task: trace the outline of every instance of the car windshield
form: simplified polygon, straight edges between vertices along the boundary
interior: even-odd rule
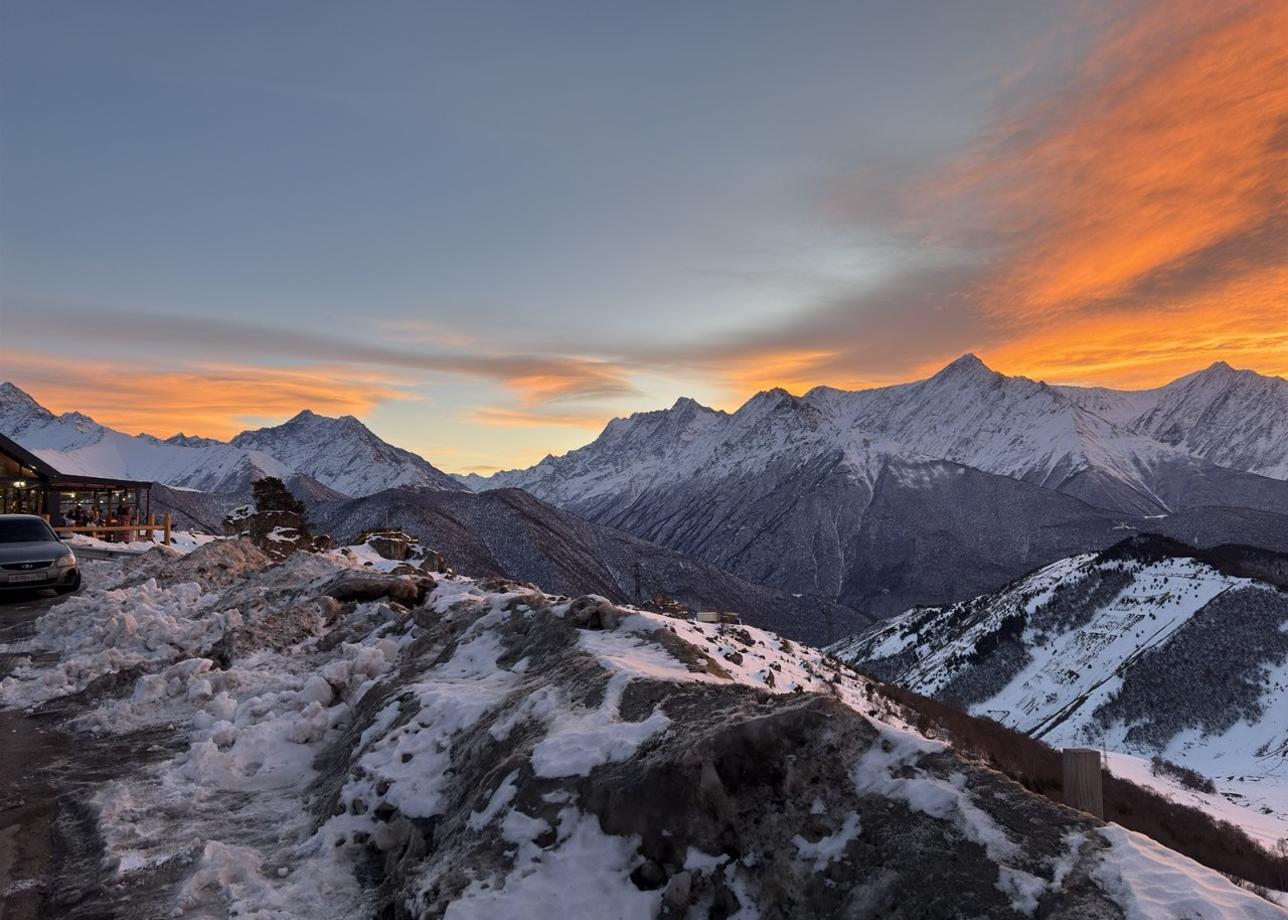
[[[44,521],[37,519],[21,519],[19,520],[0,520],[0,544],[9,543],[56,541],[57,537]]]

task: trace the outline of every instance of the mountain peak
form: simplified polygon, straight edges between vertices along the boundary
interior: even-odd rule
[[[948,380],[959,381],[973,379],[985,379],[1000,376],[997,372],[988,367],[978,356],[973,353],[968,352],[948,364],[930,378],[932,380]]]
[[[22,407],[28,409],[43,409],[36,400],[23,390],[10,381],[0,382],[0,406],[9,407]]]

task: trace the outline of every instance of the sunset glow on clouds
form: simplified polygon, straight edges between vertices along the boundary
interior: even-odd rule
[[[248,428],[283,420],[308,407],[322,414],[364,416],[383,401],[408,398],[408,393],[382,377],[341,368],[312,367],[289,370],[246,366],[198,365],[181,368],[150,368],[133,362],[48,360],[7,351],[0,353],[0,365],[47,408],[54,412],[79,411],[102,423],[132,433],[144,432],[164,437],[180,432],[225,440]]]
[[[1153,4],[1104,40],[1064,99],[1047,100],[1004,124],[1005,135],[976,152],[963,195],[986,209],[1012,248],[976,293],[984,309],[1019,332],[998,351],[1027,372],[1083,375],[1111,384],[1160,383],[1215,356],[1276,374],[1288,370],[1288,283],[1288,41],[1288,3],[1259,0],[1221,4],[1177,1]]]
[[[172,150],[130,172],[144,148],[106,146],[88,168],[76,158],[97,149],[91,112],[54,136],[4,93],[3,163],[16,172],[0,209],[0,372],[55,410],[77,409],[122,430],[224,436],[307,409],[363,417],[385,438],[460,470],[520,465],[582,444],[613,415],[668,406],[681,394],[730,410],[761,388],[880,385],[924,377],[967,350],[1003,372],[1062,382],[1148,388],[1221,360],[1269,374],[1288,374],[1288,0],[1144,0],[1130,4],[1056,3],[1045,19],[1030,5],[1000,0],[973,10],[946,3],[935,22],[882,5],[856,6],[844,23],[768,5],[735,18],[641,21],[623,32],[575,6],[556,30],[483,28],[516,72],[455,95],[438,89],[475,72],[469,54],[449,69],[458,42],[330,63],[346,29],[318,27],[315,46],[265,34],[255,84],[228,72],[225,52],[261,25],[151,20],[156,36],[111,31],[86,46],[83,85],[107,79],[99,106],[138,97],[138,110],[109,110],[143,137],[172,124],[202,143],[204,125],[180,125],[202,93],[227,93],[226,108],[271,126],[299,117],[301,138],[240,147],[249,173],[213,160],[164,188]],[[14,85],[58,88],[42,73],[69,26],[50,22],[46,47],[35,24],[8,52]],[[406,29],[373,16],[351,24],[382,49]],[[120,66],[113,40],[132,61],[161,60],[165,82]],[[155,87],[175,88],[170,120],[157,128]],[[437,32],[465,34],[479,23],[451,20]],[[204,64],[185,73],[176,46]],[[712,72],[709,44],[720,43],[722,67]],[[209,181],[223,190],[214,204],[200,196]],[[766,65],[764,43],[772,42],[782,67]],[[342,82],[301,94],[300,82]]]
[[[977,249],[976,263],[958,269],[950,282],[923,274],[903,278],[892,290],[856,294],[852,301],[816,314],[818,320],[749,339],[741,362],[726,373],[741,395],[775,381],[801,390],[813,383],[859,386],[923,377],[965,350],[977,350],[999,370],[1058,381],[1136,387],[1158,385],[1219,360],[1273,374],[1288,374],[1288,41],[1288,3],[1276,0],[1216,4],[1169,0],[1143,5],[1104,34],[1071,84],[1000,115],[971,149],[906,194],[906,219],[924,230],[923,245]],[[893,331],[870,319],[893,314]]]

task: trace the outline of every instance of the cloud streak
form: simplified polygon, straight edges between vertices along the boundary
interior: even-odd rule
[[[189,366],[182,369],[141,366],[138,362],[93,361],[44,358],[0,351],[4,372],[52,412],[80,411],[103,424],[132,433],[146,432],[163,437],[181,431],[225,440],[252,425],[281,420],[307,407],[329,415],[363,415],[382,402],[415,398],[391,378],[353,372],[352,368],[318,366],[286,370],[226,364]]]
[[[373,343],[362,338],[297,329],[288,329],[211,317],[194,317],[43,304],[27,310],[15,304],[6,305],[5,326],[8,334],[47,336],[49,328],[58,327],[61,341],[91,345],[97,350],[130,350],[145,346],[150,353],[171,350],[223,359],[234,354],[247,364],[285,360],[319,364],[441,374],[494,381],[512,390],[529,407],[549,402],[634,395],[639,391],[623,371],[606,362],[583,357],[502,351],[438,351]]]

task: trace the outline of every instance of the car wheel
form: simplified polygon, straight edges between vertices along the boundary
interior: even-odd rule
[[[77,590],[81,587],[81,577],[79,572],[77,572],[72,582],[68,584],[57,586],[55,589],[58,595],[65,595],[73,592]]]

